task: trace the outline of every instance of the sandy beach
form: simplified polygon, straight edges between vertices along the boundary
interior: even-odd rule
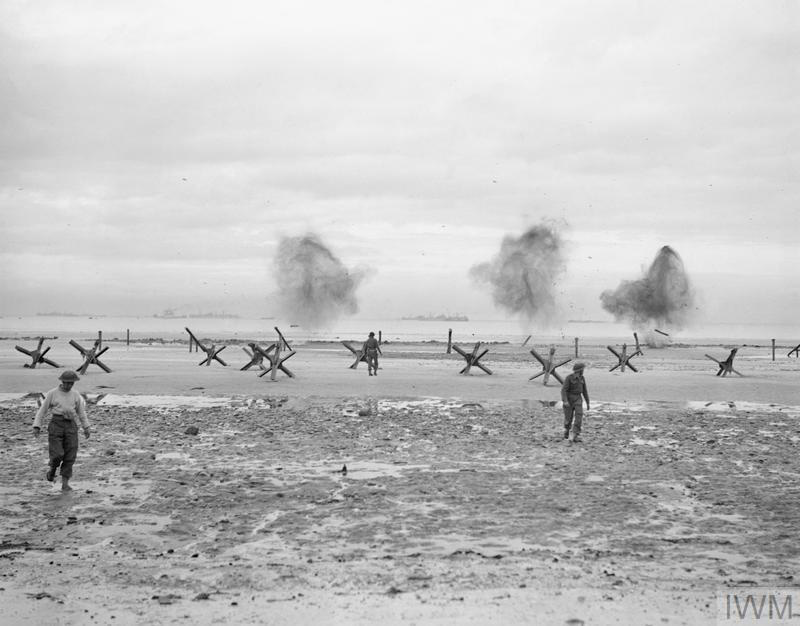
[[[0,626],[268,625],[273,626],[733,626],[800,623],[800,221],[798,45],[798,2],[302,2],[5,2],[1,2],[0,305]],[[582,361],[591,401],[577,442],[565,425],[560,382]],[[55,476],[61,433],[71,474],[73,411],[83,420],[81,400],[58,375],[81,369],[75,388],[87,404],[90,437],[81,432],[73,476]],[[358,346],[383,349],[377,377],[357,360]],[[37,411],[50,407],[44,426],[33,432]],[[579,376],[570,379],[574,396],[584,388]]]
[[[106,343],[109,374],[92,365],[76,387],[88,398],[93,437],[82,441],[71,493],[65,495],[45,480],[47,441],[30,436],[37,394],[53,387],[59,370],[42,365],[30,370],[14,347],[31,341],[4,340],[0,342],[0,433],[2,437],[2,598],[5,624],[269,623],[274,624],[716,624],[717,598],[726,588],[792,588],[800,560],[796,513],[800,402],[800,362],[779,349],[773,362],[769,345],[741,347],[734,366],[743,376],[716,377],[717,366],[705,354],[724,360],[732,345],[679,345],[645,350],[631,361],[640,372],[608,370],[616,361],[602,340],[580,345],[592,402],[579,445],[562,440],[559,384],[528,379],[541,370],[526,346],[492,343],[482,362],[494,372],[458,375],[465,362],[441,343],[385,344],[379,377],[368,377],[364,363],[352,370],[353,355],[338,342],[299,344],[286,365],[296,376],[258,377],[258,369],[239,370],[249,359],[240,346],[231,344],[220,355],[229,365],[197,366],[204,356],[182,343]],[[68,368],[80,366],[80,356],[60,339],[47,356]],[[555,356],[574,357],[571,346],[563,345]]]

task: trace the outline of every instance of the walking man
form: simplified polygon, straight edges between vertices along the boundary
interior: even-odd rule
[[[86,412],[85,400],[72,386],[80,379],[74,371],[66,370],[59,377],[60,385],[46,393],[43,401],[36,414],[33,425],[34,437],[39,437],[43,419],[50,410],[52,414],[48,427],[49,467],[46,475],[47,481],[54,482],[56,471],[60,467],[63,491],[71,491],[69,481],[71,477],[79,446],[78,421],[82,427],[86,438],[90,437],[90,430]]]
[[[382,353],[378,340],[375,337],[375,333],[371,331],[362,348],[367,360],[369,376],[378,375],[378,355]]]
[[[573,434],[572,442],[581,442],[580,437],[584,412],[583,411],[583,399],[586,399],[586,411],[590,408],[588,389],[583,374],[585,367],[585,363],[579,362],[573,366],[573,372],[566,377],[562,386],[561,392],[564,414],[564,439],[569,439],[571,429]]]

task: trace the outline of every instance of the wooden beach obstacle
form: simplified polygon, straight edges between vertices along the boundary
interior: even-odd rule
[[[18,345],[14,346],[16,350],[31,357],[31,364],[25,363],[22,367],[34,369],[38,364],[43,363],[59,369],[61,366],[55,362],[49,359],[45,356],[52,346],[47,347],[43,350],[44,337],[40,337],[36,348],[30,351]]]
[[[529,378],[529,381],[544,375],[543,385],[547,386],[551,374],[561,385],[565,381],[556,371],[556,369],[568,363],[573,359],[569,358],[557,363],[555,361],[555,354],[556,350],[555,346],[550,346],[548,357],[545,358],[538,354],[535,349],[531,349],[530,352],[542,366],[542,371],[535,374]]]
[[[258,350],[262,358],[267,360],[270,365],[257,375],[261,377],[270,374],[270,380],[275,381],[277,378],[277,372],[280,370],[290,378],[296,377],[283,363],[296,354],[279,329],[275,327],[278,337],[278,341],[270,346],[267,350],[262,350],[253,344],[250,345],[254,347],[254,351]]]
[[[264,363],[265,357],[269,362],[269,353],[276,348],[276,344],[272,344],[265,349],[261,348],[256,342],[251,342],[248,344],[249,348],[243,345],[242,350],[249,356],[250,361],[241,368],[240,371],[245,371],[256,365],[262,371],[267,369]]]
[[[265,358],[269,361],[269,366],[265,368],[265,370],[258,374],[259,378],[269,374],[272,381],[276,380],[277,371],[280,370],[290,378],[295,378],[295,374],[284,365],[284,362],[296,354],[293,350],[282,353],[278,346],[273,353],[265,354]]]
[[[82,375],[86,373],[90,365],[95,364],[107,373],[111,373],[112,370],[101,361],[99,357],[103,355],[108,350],[108,346],[102,348],[102,334],[98,332],[98,337],[95,341],[92,348],[88,350],[79,344],[74,340],[69,341],[70,345],[80,352],[84,359],[83,363],[76,371]]]
[[[642,354],[641,350],[637,349],[629,355],[627,353],[627,344],[623,343],[621,352],[619,352],[613,347],[609,345],[607,348],[613,354],[617,357],[618,362],[608,370],[613,371],[618,368],[619,368],[621,372],[625,372],[626,367],[637,373],[639,372],[634,365],[629,361],[636,356]]]
[[[787,357],[791,357],[794,353],[795,358],[800,358],[800,344],[796,346],[791,350],[787,353]]]
[[[707,354],[705,356],[716,363],[719,368],[716,374],[718,376],[726,377],[729,373],[734,373],[741,377],[744,377],[741,373],[734,369],[733,365],[734,359],[738,351],[738,348],[733,348],[727,358],[723,362]]]
[[[346,341],[340,341],[355,357],[355,361],[349,366],[349,369],[357,369],[358,364],[362,362],[367,362],[367,357],[365,352],[363,349],[363,343],[358,346],[357,348],[352,345],[352,342]]]
[[[218,354],[228,346],[223,345],[218,348],[213,344],[207,346],[200,342],[188,327],[184,327],[190,337],[190,342],[194,341],[195,345],[199,347],[205,354],[206,358],[198,364],[200,366],[205,365],[210,367],[212,360],[215,360],[225,367],[227,364]]]
[[[480,359],[489,351],[488,347],[478,354],[482,342],[478,341],[475,345],[471,353],[466,352],[454,343],[452,344],[452,348],[465,359],[466,365],[459,373],[464,375],[469,374],[472,367],[477,367],[491,376],[494,373],[487,367],[480,363]]]

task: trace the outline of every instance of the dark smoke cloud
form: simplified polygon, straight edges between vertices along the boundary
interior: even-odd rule
[[[538,318],[548,319],[555,313],[555,286],[557,278],[563,271],[565,266],[560,235],[552,228],[545,224],[531,228],[518,238],[508,235],[502,241],[500,251],[491,261],[473,266],[469,274],[478,284],[487,284],[491,287],[494,303],[501,308],[528,321]]]
[[[355,291],[367,273],[363,270],[348,270],[340,260],[328,249],[316,235],[308,234],[301,237],[283,237],[278,246],[274,267],[278,290],[275,297],[282,314],[289,319],[307,327],[318,327],[327,325],[343,315],[355,314],[359,311]]]
[[[643,328],[650,323],[669,327],[682,328],[687,321],[693,309],[694,293],[680,257],[671,247],[665,246],[660,249],[655,259],[643,277],[633,281],[623,281],[617,289],[604,291],[600,297],[603,308],[614,315],[617,321],[625,320],[631,322],[634,328]]]

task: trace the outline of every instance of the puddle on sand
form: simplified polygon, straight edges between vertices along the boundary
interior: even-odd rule
[[[175,408],[180,407],[205,408],[232,405],[233,399],[228,397],[186,396],[160,395],[126,395],[108,394],[97,402],[100,406],[131,407]]]
[[[29,395],[26,393],[7,393],[3,392],[5,393],[0,393],[0,403],[12,402],[21,400],[27,397]]]
[[[162,514],[129,513],[124,515],[118,516],[112,521],[104,521],[101,534],[105,537],[96,543],[102,543],[107,542],[113,536],[132,534],[141,537],[146,534],[164,532],[172,521],[171,516]],[[97,535],[97,530],[92,534]]]
[[[279,510],[273,510],[266,515],[255,525],[251,531],[251,535],[256,535],[263,531],[265,531],[268,526],[272,524],[280,518],[283,514],[283,512]]]
[[[730,411],[743,412],[776,413],[780,413],[793,416],[800,416],[800,406],[787,405],[783,405],[772,403],[761,403],[742,401],[717,402],[703,401],[688,401],[686,404],[687,408],[697,411],[728,412]]]
[[[444,535],[434,536],[416,544],[423,548],[425,553],[451,555],[475,553],[487,558],[506,556],[523,552],[535,552],[539,551],[556,552],[563,552],[567,550],[565,541],[578,537],[576,533],[573,537],[568,533],[551,533],[548,537],[549,543],[545,544],[526,541],[516,537],[472,537],[464,535]]]
[[[288,563],[297,563],[297,553],[278,533],[261,534],[257,540],[245,542],[238,542],[220,553],[220,559],[234,559],[263,561],[264,557],[269,557],[270,561],[284,561]]]
[[[155,458],[156,461],[167,460],[173,460],[184,461],[192,463],[196,462],[188,453],[182,452],[167,452],[165,453],[156,453]]]
[[[283,466],[283,474],[289,474],[318,477],[322,476],[356,480],[372,480],[380,478],[400,478],[404,472],[409,470],[426,471],[430,469],[430,465],[416,465],[384,463],[375,461],[353,461],[346,459],[338,459],[310,462],[302,464],[291,464]],[[347,469],[346,473],[341,472],[343,464]]]
[[[595,411],[609,413],[640,412],[666,408],[687,408],[694,411],[725,412],[744,412],[777,413],[800,417],[800,406],[786,405],[771,403],[761,403],[742,401],[697,401],[691,400],[686,402],[652,401],[614,402],[610,401],[593,401],[592,405]]]
[[[630,442],[631,445],[645,445],[653,447],[675,448],[678,444],[678,440],[656,439],[644,439],[640,437],[633,437]]]
[[[73,510],[86,510],[110,507],[117,504],[128,506],[138,506],[151,495],[153,481],[132,479],[112,474],[109,474],[106,480],[88,480],[81,484],[86,491],[89,498],[76,501],[73,506]]]
[[[270,400],[257,397],[155,395],[96,394],[97,404],[101,406],[164,408],[190,408],[229,407],[240,408],[273,406]],[[681,407],[696,411],[780,413],[786,415],[800,417],[800,406],[740,401],[701,401],[692,400],[684,402],[656,401],[635,401],[629,402],[593,401],[595,411],[610,413],[647,411],[662,408]],[[456,398],[425,397],[416,400],[382,399],[377,402],[378,411],[428,409],[449,415],[454,412],[461,417],[482,408],[480,404],[467,402]],[[15,404],[21,402],[34,402],[29,393],[0,393],[0,404]],[[548,406],[560,406],[560,401],[546,401]],[[523,400],[523,406],[530,406],[530,400]]]

